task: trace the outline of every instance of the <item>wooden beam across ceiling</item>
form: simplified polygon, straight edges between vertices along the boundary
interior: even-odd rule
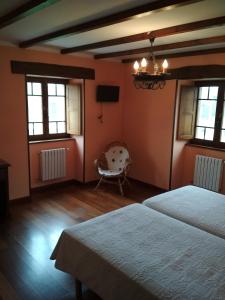
[[[225,35],[221,36],[211,37],[201,39],[197,39],[193,40],[179,42],[155,46],[154,45],[152,49],[154,52],[161,51],[170,50],[196,46],[213,44],[224,43],[225,43]],[[150,47],[146,47],[142,48],[134,49],[122,51],[109,53],[95,55],[94,57],[97,59],[107,58],[124,56],[138,54],[146,53],[151,51]]]
[[[225,53],[225,47],[220,47],[218,48],[202,50],[190,51],[175,53],[166,54],[162,55],[156,55],[155,57],[156,59],[175,58],[183,57],[194,56],[205,55],[210,54]],[[130,58],[124,59],[123,58],[122,63],[132,63],[135,61],[141,59],[138,57],[134,57],[136,58]]]
[[[1,29],[21,19],[31,15],[38,12],[47,7],[54,4],[60,0],[32,0],[18,7],[0,18],[0,29]]]
[[[62,49],[61,52],[62,54],[66,54],[75,52],[88,50],[106,47],[135,42],[146,40],[149,40],[150,34],[156,38],[161,37],[177,34],[194,31],[208,28],[217,26],[221,26],[225,24],[225,16],[221,16],[223,17],[218,17],[189,23],[183,24],[178,25],[160,29],[150,32],[151,31],[119,38],[103,41],[95,43],[68,48]]]
[[[72,26],[59,30],[22,42],[18,45],[22,48],[30,47],[35,44],[54,39],[66,36],[68,35],[81,33],[108,26],[133,19],[138,15],[148,12],[153,12],[163,10],[169,8],[174,8],[179,6],[191,4],[202,1],[204,0],[159,0],[152,2],[133,8],[96,19],[83,23]]]

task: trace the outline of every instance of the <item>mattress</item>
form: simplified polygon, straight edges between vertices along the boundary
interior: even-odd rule
[[[144,201],[143,204],[148,207],[157,211],[201,229],[225,239],[225,196],[220,194],[197,187],[193,186],[186,186],[181,188],[155,196]]]
[[[167,216],[140,204],[134,204],[74,226],[68,229],[64,230],[50,258],[56,260],[55,267],[70,274],[85,284],[103,299],[108,300],[122,300],[127,299],[131,300],[170,299],[182,300],[189,299],[197,300],[206,299],[225,299],[225,287],[224,283],[225,273],[225,240],[194,227]]]

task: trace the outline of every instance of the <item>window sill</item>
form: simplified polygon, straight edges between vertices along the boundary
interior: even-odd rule
[[[45,143],[58,142],[70,140],[74,140],[74,138],[70,137],[66,138],[64,138],[52,139],[41,140],[33,141],[29,141],[29,144],[34,144]]]
[[[211,146],[201,145],[193,143],[187,143],[186,146],[193,147],[202,148],[216,151],[225,152],[225,148],[219,148]]]

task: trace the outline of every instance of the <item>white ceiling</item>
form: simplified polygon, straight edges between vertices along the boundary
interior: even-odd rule
[[[155,1],[139,0],[115,0],[111,1],[101,0],[62,0],[34,14],[24,18],[6,27],[0,29],[0,43],[8,43],[16,46],[20,42],[73,25],[96,19],[100,17]],[[152,13],[139,16],[135,19],[109,26],[79,34],[62,37],[36,45],[45,48],[53,47],[55,49],[59,49],[87,44],[130,35],[186,23],[217,17],[221,16],[225,16],[225,0],[204,0],[199,2],[167,10],[163,10]],[[225,25],[217,27],[159,38],[155,41],[155,45],[165,44],[222,35],[225,35]],[[92,50],[86,53],[91,55],[96,54],[140,48],[150,46],[148,41],[137,42]],[[27,1],[18,0],[0,1],[0,17],[4,15]],[[163,53],[175,53],[184,51],[204,49],[211,49],[220,46],[225,46],[225,42],[217,45],[213,44],[196,47],[192,47],[160,52]]]

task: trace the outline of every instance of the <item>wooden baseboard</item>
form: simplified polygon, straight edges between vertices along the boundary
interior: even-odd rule
[[[58,188],[63,187],[65,187],[72,184],[82,184],[74,179],[71,180],[63,181],[64,182],[59,182],[51,184],[46,185],[33,188],[31,188],[31,193],[36,192],[49,190]]]
[[[12,199],[9,201],[9,205],[14,205],[19,204],[26,203],[31,201],[31,197],[29,196],[25,196],[27,197],[24,197]]]
[[[128,176],[127,178],[131,181],[136,182],[139,184],[140,184],[146,187],[157,189],[162,193],[165,192],[169,191],[167,190],[154,185],[141,181],[137,179],[135,179],[131,177]]]

